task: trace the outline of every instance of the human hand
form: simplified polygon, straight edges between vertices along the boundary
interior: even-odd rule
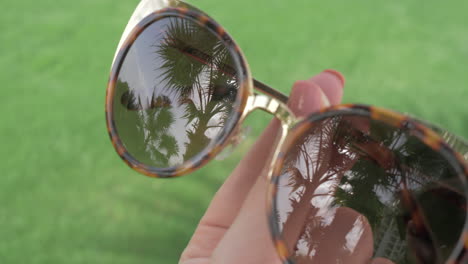
[[[280,121],[273,120],[249,152],[218,191],[200,222],[191,240],[181,256],[179,264],[238,263],[265,263],[280,264],[281,262],[271,241],[265,209],[266,202],[267,179],[266,175],[271,153],[274,147],[274,140],[279,131]],[[317,252],[314,257],[317,263],[330,263],[339,261],[352,264],[370,263],[375,264],[393,264],[388,260],[380,258],[371,260],[373,252],[373,238],[370,226],[364,216],[349,208],[338,208],[332,230],[328,236],[326,251]],[[344,79],[340,73],[332,70],[327,70],[307,80],[296,82],[293,86],[291,95],[288,102],[290,109],[299,117],[305,116],[324,107],[340,103],[343,93]],[[363,232],[357,239],[354,251],[343,251],[344,245],[339,242],[348,233],[357,219],[361,219],[364,224]]]

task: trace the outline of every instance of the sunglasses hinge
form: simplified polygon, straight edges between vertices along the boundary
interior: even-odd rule
[[[284,124],[290,127],[297,121],[296,117],[288,107],[286,104],[276,98],[261,94],[255,94],[250,96],[247,102],[247,109],[246,107],[247,114],[251,112],[256,109],[260,109],[272,114]]]

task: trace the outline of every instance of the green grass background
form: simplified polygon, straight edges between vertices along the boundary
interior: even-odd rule
[[[248,119],[254,133],[227,160],[215,162],[190,176],[172,180],[155,180],[141,176],[129,169],[114,152],[105,129],[104,114],[104,95],[110,65],[117,43],[137,1],[96,0],[62,1],[53,0],[25,1],[6,0],[1,2],[0,67],[1,96],[0,113],[0,263],[52,264],[57,263],[175,263],[215,191],[229,173],[270,118],[257,112]],[[192,0],[195,4],[220,22],[237,41],[245,53],[255,77],[286,93],[295,80],[308,78],[326,68],[336,68],[346,74],[345,102],[368,103],[407,112],[439,124],[462,136],[468,136],[468,18],[468,0],[408,0],[332,0],[328,1],[308,0]]]

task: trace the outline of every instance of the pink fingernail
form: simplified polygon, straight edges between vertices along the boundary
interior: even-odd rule
[[[341,82],[343,88],[345,85],[346,81],[344,76],[339,72],[335,70],[331,69],[327,69],[323,71],[323,72],[331,74],[334,76]]]
[[[313,112],[319,111],[321,108],[329,106],[330,102],[327,96],[317,84],[310,80],[304,80],[302,81],[296,81],[293,87],[292,92],[289,99],[288,104],[293,112],[298,116],[305,116]]]
[[[344,88],[344,77],[337,71],[329,69],[322,72],[316,75],[309,79],[309,80],[313,82],[320,87],[327,97],[331,105],[339,104],[343,95]]]

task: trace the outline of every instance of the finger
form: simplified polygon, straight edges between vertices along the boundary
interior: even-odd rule
[[[377,259],[373,259],[371,263],[372,264],[395,264],[395,263],[387,259],[383,258],[375,258]]]
[[[350,208],[345,207],[341,207],[334,210],[330,207],[331,214],[327,214],[328,219],[333,219],[330,224],[325,221],[309,221],[311,230],[311,236],[302,239],[300,247],[295,251],[295,255],[302,259],[296,264],[317,263],[340,263],[359,264],[368,263],[372,256],[373,252],[373,239],[371,227],[367,218]],[[311,255],[308,253],[315,249],[315,254]],[[313,245],[310,248],[305,245]]]
[[[248,174],[248,165],[259,166],[257,171],[261,171],[262,173],[252,176],[256,181],[255,185],[250,190],[247,188],[243,190],[249,192],[240,212],[229,230],[225,235],[219,245],[214,256],[219,257],[218,262],[222,259],[229,259],[228,255],[233,258],[233,263],[237,261],[248,261],[244,263],[273,263],[271,257],[277,258],[271,242],[265,215],[266,195],[266,171],[262,171],[264,165],[269,163],[264,159],[260,167],[257,160],[254,155],[251,160],[246,161],[243,165],[242,169]],[[289,101],[290,108],[299,116],[303,116],[307,114],[318,110],[323,107],[327,106],[330,99],[326,97],[324,90],[336,87],[320,87],[311,79],[306,81],[299,81],[295,83],[292,94]],[[233,257],[232,252],[241,252],[242,256],[237,255]],[[320,73],[328,75],[328,78],[338,78],[328,73]],[[341,85],[341,82],[328,82],[334,85]]]
[[[216,194],[193,236],[189,244],[182,255],[181,261],[196,258],[208,257],[236,216],[248,192],[259,176],[273,146],[273,142],[277,135],[280,124],[278,120],[273,120],[249,152],[226,181]],[[317,76],[326,75],[315,80],[299,81],[294,84],[292,95],[288,104],[298,116],[303,116],[309,112],[318,110],[330,101],[334,101],[341,100],[342,93],[332,92],[328,92],[332,97],[328,98],[323,90],[334,90],[343,89],[342,82],[338,81],[343,77],[338,72],[336,76],[327,72],[323,72]],[[326,85],[322,89],[314,82],[316,81]],[[311,109],[310,106],[316,106]]]
[[[247,194],[250,189],[255,182],[262,170],[274,144],[273,143],[279,132],[279,121],[275,119],[269,125],[258,140],[218,191],[211,203],[205,215],[202,219],[202,222],[215,223],[222,226],[229,226],[235,217]],[[343,77],[333,75],[328,72],[323,72],[317,75],[319,82],[326,86],[322,88],[317,84],[313,78],[305,81],[297,81],[293,86],[293,90],[287,104],[295,114],[299,116],[304,116],[311,112],[316,111],[323,107],[331,101],[337,101],[341,100],[342,93],[333,92],[328,92],[331,96],[329,99],[325,91],[343,89],[342,82],[338,80]]]
[[[317,84],[319,86],[323,88],[323,91],[329,100],[331,105],[339,104],[343,95],[343,89],[341,88],[345,86],[345,79],[343,75],[339,72],[331,69],[327,69],[322,73],[311,78],[310,80]]]

